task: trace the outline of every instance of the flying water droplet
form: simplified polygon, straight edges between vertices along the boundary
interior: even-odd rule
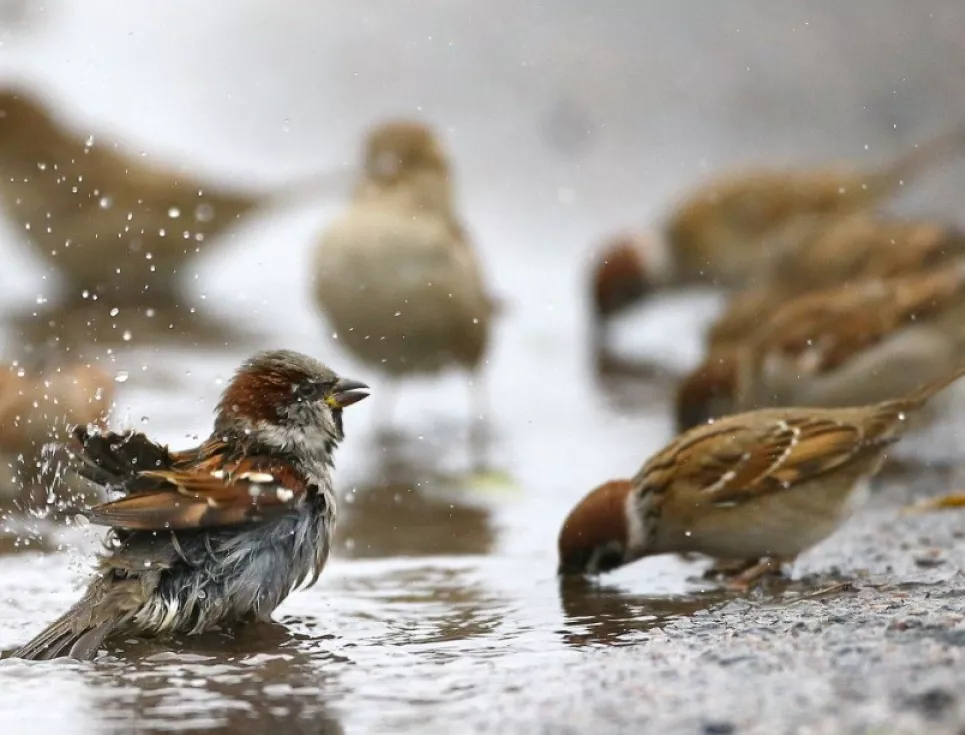
[[[125,383],[129,378],[129,373],[126,371],[119,371],[114,378],[115,382],[120,383]]]

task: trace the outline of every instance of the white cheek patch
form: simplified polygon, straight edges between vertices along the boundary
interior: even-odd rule
[[[638,502],[640,498],[637,492],[631,492],[626,495],[625,508],[625,513],[627,532],[627,548],[623,553],[641,553],[647,547],[649,540],[644,518],[647,502]]]

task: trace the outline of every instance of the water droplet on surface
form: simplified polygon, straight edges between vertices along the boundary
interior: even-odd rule
[[[119,308],[115,307],[111,309],[109,313],[111,317],[116,317],[119,313]]]
[[[84,528],[91,526],[90,521],[85,515],[79,514],[74,517],[74,523],[77,527]]]

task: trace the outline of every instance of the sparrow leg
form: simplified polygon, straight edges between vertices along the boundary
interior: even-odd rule
[[[744,560],[716,559],[712,565],[701,575],[705,579],[719,579],[725,577],[735,577],[757,563],[756,560],[750,562]],[[700,555],[689,552],[678,554],[686,561],[693,561],[700,558]]]
[[[785,560],[777,557],[765,557],[759,560],[752,562],[741,571],[726,581],[725,586],[729,589],[743,592],[747,592],[754,587],[766,576],[770,574],[780,575],[782,566]]]

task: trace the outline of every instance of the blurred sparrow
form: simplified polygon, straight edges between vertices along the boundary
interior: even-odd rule
[[[678,429],[682,430],[728,413],[775,406],[805,406],[828,407],[865,405],[906,395],[918,385],[944,375],[965,361],[965,257],[938,270],[887,279],[873,278],[792,299],[742,341],[711,349],[704,363],[682,381],[677,394]]]
[[[778,248],[779,255],[760,273],[756,286],[734,296],[723,313],[709,329],[708,342],[712,348],[734,340],[740,341],[765,321],[789,299],[799,294],[837,286],[865,278],[883,278],[921,272],[965,255],[965,234],[956,228],[927,221],[910,221],[860,213],[829,224],[825,221],[799,220],[795,226],[800,232],[791,237],[788,245]]]
[[[484,358],[493,310],[473,248],[454,209],[449,161],[431,130],[416,122],[391,122],[375,128],[368,137],[364,152],[362,180],[349,207],[321,235],[314,258],[314,291],[317,304],[336,333],[338,341],[360,360],[392,377],[434,372],[454,365],[475,372]]]
[[[726,417],[683,433],[649,460],[632,480],[607,483],[588,494],[567,516],[559,537],[560,574],[600,574],[651,554],[698,552],[723,562],[742,561],[746,567],[732,582],[742,588],[829,536],[848,516],[855,488],[879,470],[888,447],[900,438],[908,426],[908,418],[934,394],[965,373],[964,366],[904,398],[864,407],[829,409],[805,408],[769,409]]]
[[[51,263],[64,276],[72,299],[84,293],[116,296],[115,302],[138,303],[168,299],[177,294],[176,280],[207,245],[208,240],[231,227],[238,219],[268,205],[333,184],[329,175],[293,182],[269,193],[202,184],[186,169],[169,168],[120,151],[116,143],[65,126],[40,99],[25,90],[8,87],[0,90],[0,204],[36,253]]]
[[[64,656],[90,660],[108,637],[122,635],[194,634],[249,621],[264,621],[296,586],[315,583],[328,557],[336,513],[331,478],[334,448],[343,439],[342,409],[366,397],[365,384],[341,378],[319,362],[293,351],[260,352],[242,365],[220,398],[212,436],[196,448],[174,452],[133,431],[125,434],[91,432],[83,427],[76,429],[78,473],[96,484],[124,497],[92,508],[85,513],[92,523],[109,526],[107,549],[100,560],[97,573],[80,602],[13,655],[29,659],[46,659]]]
[[[103,424],[113,403],[115,382],[112,376],[95,364],[64,363],[33,374],[17,364],[0,368],[0,452],[15,460],[14,491],[20,490],[24,483],[32,483],[41,467],[42,448],[48,443],[68,439],[68,425]]]
[[[871,210],[896,194],[913,176],[944,160],[964,142],[965,129],[955,129],[917,147],[874,171],[845,166],[791,170],[765,169],[741,171],[715,179],[698,187],[676,208],[663,227],[663,235],[623,235],[606,246],[597,257],[592,276],[592,302],[598,324],[604,323],[607,317],[658,289],[700,284],[738,288],[748,285],[769,263],[775,252],[787,248],[794,235],[804,235],[796,229],[798,219],[823,226],[852,213]]]

